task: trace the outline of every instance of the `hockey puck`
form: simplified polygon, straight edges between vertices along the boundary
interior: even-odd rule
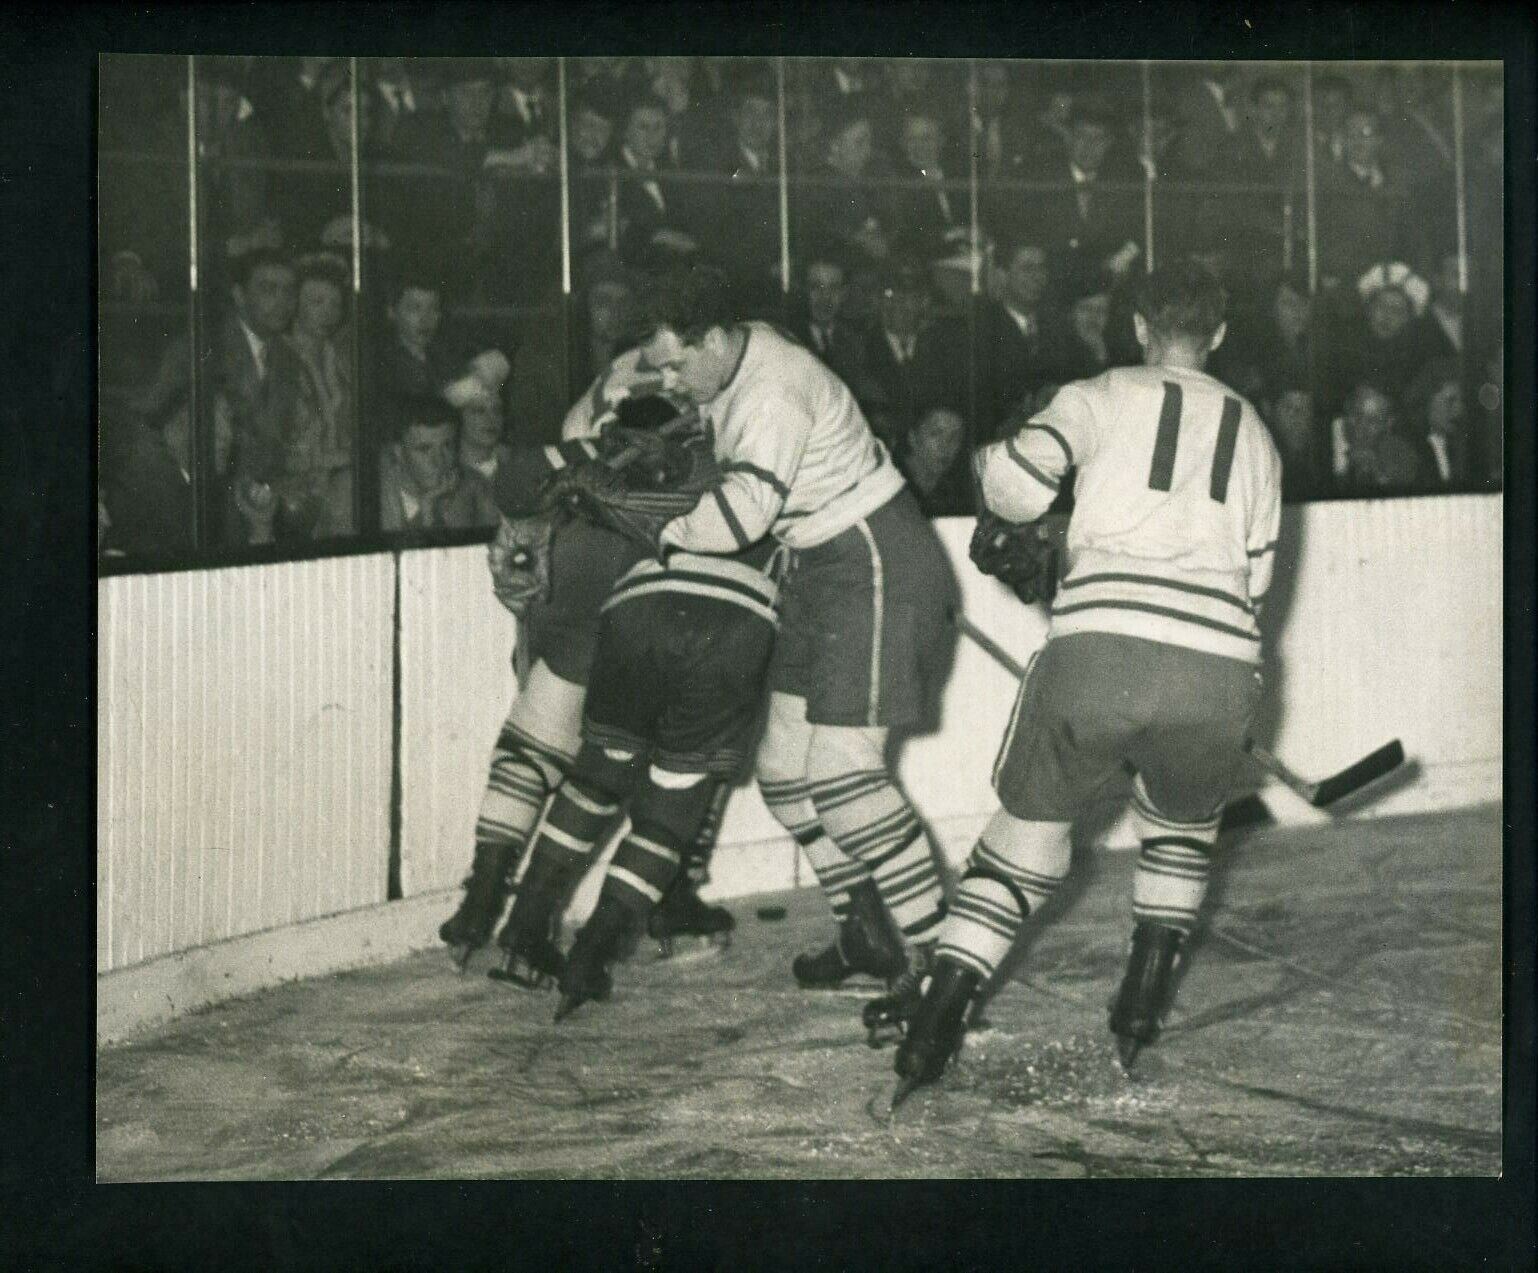
[[[780,921],[785,919],[787,912],[785,906],[763,906],[756,909],[757,918],[763,921],[770,922]]]

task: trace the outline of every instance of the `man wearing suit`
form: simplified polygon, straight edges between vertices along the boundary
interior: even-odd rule
[[[234,424],[236,472],[263,483],[274,481],[284,473],[287,448],[295,435],[304,373],[299,356],[284,338],[297,306],[297,273],[287,257],[274,250],[261,247],[232,264],[231,310],[214,328],[212,341],[199,358],[203,375],[212,374],[214,386],[228,400]],[[186,336],[172,342],[151,382],[132,397],[131,406],[147,419],[163,419],[171,404],[187,393],[189,355]]]
[[[1047,246],[1052,255],[1070,257],[1086,266],[1122,275],[1141,254],[1143,193],[1141,187],[1142,175],[1134,165],[1117,163],[1110,153],[1115,131],[1110,116],[1094,106],[1077,107],[1072,117],[1067,162],[1050,176],[1062,185],[1044,197],[1040,223],[1048,240]]]
[[[978,439],[991,441],[1025,395],[1037,392],[1049,377],[1053,335],[1044,302],[1051,277],[1046,250],[1029,234],[1020,234],[1003,244],[997,261],[1001,269],[997,300],[984,300],[978,309],[975,355],[977,359],[978,411]]]
[[[865,364],[870,381],[870,426],[894,453],[916,421],[922,407],[939,401],[956,401],[962,388],[955,382],[965,375],[966,359],[960,338],[965,334],[962,323],[929,323],[929,299],[922,269],[907,259],[888,267],[883,276],[877,324],[865,341]]]
[[[771,79],[759,72],[748,72],[728,81],[729,136],[700,148],[690,162],[719,179],[678,190],[676,198],[686,201],[686,219],[705,253],[731,272],[734,284],[744,289],[744,299],[755,311],[766,312],[778,300],[777,271],[780,254],[778,189],[778,128],[776,87]]]
[[[1353,109],[1344,124],[1342,161],[1325,167],[1319,174],[1318,212],[1319,238],[1319,269],[1322,280],[1350,285],[1374,264],[1400,259],[1406,247],[1407,195],[1404,180],[1384,161],[1381,124],[1375,112]]]
[[[848,293],[846,266],[834,251],[812,252],[805,267],[806,313],[793,325],[792,332],[845,382],[863,407],[877,399],[865,361],[864,333],[845,317],[843,312]]]
[[[950,230],[967,231],[971,218],[969,194],[964,182],[956,185],[942,165],[947,140],[938,110],[930,106],[914,105],[907,110],[900,123],[900,157],[895,174],[906,182],[894,192],[893,207],[899,236],[908,250],[924,255],[934,255]]]

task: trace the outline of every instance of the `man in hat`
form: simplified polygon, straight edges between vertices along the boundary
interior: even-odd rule
[[[1118,276],[1126,273],[1141,254],[1143,191],[1143,173],[1112,153],[1117,132],[1111,115],[1093,103],[1076,106],[1072,115],[1065,161],[1043,175],[1061,185],[1042,199],[1039,223],[1049,250]]]

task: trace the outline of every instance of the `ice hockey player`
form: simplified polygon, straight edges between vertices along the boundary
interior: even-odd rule
[[[992,778],[1002,805],[973,850],[940,935],[934,969],[896,1054],[896,1105],[916,1086],[935,1081],[961,1042],[969,1007],[1011,947],[1026,917],[1045,902],[1070,869],[1070,820],[1125,762],[1136,770],[1133,801],[1142,840],[1133,889],[1134,926],[1129,961],[1109,1017],[1124,1067],[1157,1035],[1182,951],[1204,897],[1220,814],[1261,689],[1258,613],[1269,586],[1280,516],[1281,461],[1253,406],[1202,369],[1225,334],[1225,293],[1211,273],[1191,262],[1151,272],[1139,288],[1133,324],[1146,363],[1068,385],[1011,437],[980,450],[973,460],[987,508],[1012,522],[1034,522],[1051,504],[1066,470],[1076,466],[1075,505],[1068,528],[1066,573],[1053,605],[1049,640],[1027,670]]]
[[[594,459],[607,430],[658,426],[660,417],[677,418],[680,411],[657,394],[661,378],[644,368],[634,350],[619,356],[568,411],[559,446],[521,449],[499,478],[522,483],[522,493],[511,496],[531,515],[503,521],[488,551],[493,587],[503,605],[520,618],[519,686],[495,746],[476,827],[474,853],[460,906],[439,930],[461,968],[488,943],[506,907],[522,851],[551,793],[571,764],[580,743],[582,704],[596,640],[599,610],[617,578],[645,551],[631,540],[582,518],[564,519],[557,531],[553,513],[534,509],[542,482],[559,469]],[[701,903],[694,888],[713,843],[712,820],[660,914],[669,922],[666,934],[727,932],[733,927],[730,913]]]
[[[755,768],[768,808],[808,851],[827,893],[855,919],[870,970],[896,981],[922,970],[938,929],[943,899],[937,866],[918,816],[887,770],[889,734],[928,723],[954,647],[948,616],[956,586],[939,541],[845,384],[804,347],[766,323],[738,320],[718,270],[693,264],[664,275],[644,296],[641,349],[647,363],[663,372],[664,392],[697,405],[711,435],[724,480],[694,507],[661,530],[662,546],[698,554],[735,554],[771,534],[786,550],[782,627],[770,671],[771,705]],[[855,961],[853,943],[841,941],[818,969],[803,961],[798,973],[834,981]]]
[[[554,483],[558,498],[573,500],[587,516],[649,546],[651,552],[623,575],[603,607],[582,724],[582,748],[540,823],[506,928],[515,980],[534,989],[554,978],[561,992],[557,1021],[585,1002],[609,997],[612,965],[677,878],[687,846],[697,841],[718,789],[742,771],[758,722],[777,623],[778,586],[770,576],[771,543],[727,557],[661,550],[655,533],[679,511],[689,509],[719,476],[706,448],[672,447],[677,457],[613,470],[601,462],[564,472]],[[621,812],[628,812],[631,826],[615,850],[594,911],[563,958],[557,943],[559,921],[572,889],[587,869],[600,836]]]

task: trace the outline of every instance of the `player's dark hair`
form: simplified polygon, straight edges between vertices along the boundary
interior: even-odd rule
[[[1224,320],[1227,300],[1225,290],[1213,272],[1195,260],[1188,259],[1176,264],[1161,267],[1148,274],[1137,287],[1134,310],[1144,319],[1152,333],[1162,340],[1185,339],[1201,342],[1208,340]]]
[[[645,342],[664,329],[672,330],[685,344],[695,344],[712,328],[729,326],[739,318],[731,299],[731,290],[725,274],[715,266],[700,262],[670,267],[654,275],[643,290],[637,316],[636,341]]]
[[[295,271],[294,261],[284,252],[276,248],[258,247],[239,255],[231,261],[229,277],[232,285],[246,288],[258,269],[274,266]]]
[[[391,434],[398,441],[403,440],[410,429],[416,427],[437,428],[446,426],[457,429],[460,422],[458,414],[443,398],[429,394],[406,394],[395,397],[390,408]]]

